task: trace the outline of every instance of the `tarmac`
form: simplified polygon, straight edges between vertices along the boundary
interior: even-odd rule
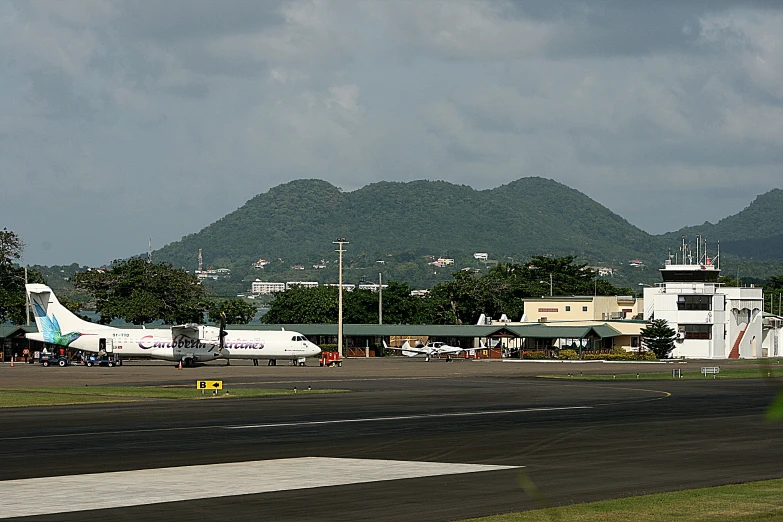
[[[782,385],[781,378],[736,380],[588,381],[539,379],[536,374],[668,372],[674,364],[543,363],[413,359],[395,358],[346,360],[341,368],[304,367],[214,363],[180,370],[169,362],[131,361],[120,367],[45,368],[33,365],[0,365],[0,387],[139,385],[195,386],[195,380],[224,380],[224,387],[348,388],[352,393],[243,399],[210,398],[196,401],[152,400],[134,403],[0,409],[0,490],[10,502],[0,502],[0,518],[24,517],[30,520],[183,520],[208,518],[241,520],[451,520],[586,501],[755,480],[783,477],[783,468],[777,455],[783,443],[783,424],[767,422],[763,415]],[[685,371],[697,371],[701,365],[750,368],[747,363],[690,361],[676,364]]]

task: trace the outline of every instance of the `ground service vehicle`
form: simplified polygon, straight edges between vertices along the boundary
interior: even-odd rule
[[[65,356],[61,356],[56,354],[42,353],[40,356],[39,360],[43,367],[47,367],[51,365],[56,365],[60,367],[64,367],[70,365],[71,361]]]
[[[320,360],[320,366],[328,366],[330,367],[341,366],[342,361],[341,361],[339,356],[339,352],[335,351],[333,352],[322,352]]]
[[[120,364],[114,357],[106,355],[92,355],[85,359],[84,364],[89,367],[96,366],[105,366],[112,367],[116,364]]]

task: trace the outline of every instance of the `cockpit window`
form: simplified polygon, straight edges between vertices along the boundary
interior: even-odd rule
[[[304,336],[300,336],[294,336],[292,339],[292,341],[306,341],[306,339]]]

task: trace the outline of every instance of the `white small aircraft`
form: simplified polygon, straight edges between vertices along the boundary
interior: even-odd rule
[[[268,360],[270,365],[276,365],[277,359],[290,360],[296,364],[300,359],[320,354],[321,350],[298,332],[281,330],[274,331],[258,330],[226,330],[224,323],[217,327],[195,324],[171,326],[170,330],[117,328],[93,323],[82,320],[62,305],[48,286],[41,284],[26,284],[26,290],[30,298],[39,332],[25,334],[29,339],[84,351],[97,353],[105,351],[119,357],[146,357],[181,362],[183,366],[218,359],[239,359]]]
[[[384,349],[401,351],[402,354],[409,357],[413,357],[421,355],[425,355],[425,362],[429,362],[432,357],[446,355],[447,361],[451,361],[451,356],[459,354],[463,352],[468,352],[476,348],[464,348],[451,346],[441,342],[431,342],[424,345],[417,341],[417,346],[413,348],[410,344],[408,339],[400,348],[388,346],[383,340]]]

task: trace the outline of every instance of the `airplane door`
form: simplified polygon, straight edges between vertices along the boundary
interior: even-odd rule
[[[113,351],[113,339],[101,338],[99,339],[98,348],[99,352],[112,353]]]

